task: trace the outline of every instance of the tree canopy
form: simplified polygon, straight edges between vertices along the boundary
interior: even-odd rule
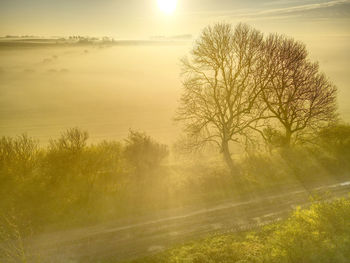
[[[183,91],[176,119],[184,123],[184,129],[189,138],[189,147],[197,148],[209,143],[214,143],[220,149],[229,168],[234,171],[235,166],[231,157],[230,142],[241,142],[251,140],[252,132],[257,132],[267,139],[264,132],[267,128],[274,134],[282,134],[283,145],[288,146],[299,138],[302,132],[325,125],[336,118],[336,88],[324,74],[320,73],[318,63],[311,62],[304,44],[287,37],[273,34],[266,37],[259,31],[245,24],[239,24],[235,27],[226,23],[219,23],[212,26],[206,27],[190,52],[190,56],[182,60]]]

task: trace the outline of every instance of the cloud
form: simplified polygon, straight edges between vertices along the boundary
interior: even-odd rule
[[[305,5],[306,3],[311,1],[315,2],[315,0],[273,0],[271,1],[262,3],[263,6],[269,6],[284,5],[301,4]]]
[[[278,15],[287,14],[297,13],[314,10],[323,9],[337,6],[347,4],[349,4],[350,2],[349,0],[335,0],[333,1],[326,2],[320,3],[308,4],[302,5],[283,8],[281,8],[266,10],[261,11],[254,14],[250,14],[250,15],[257,16],[266,16],[278,14]]]
[[[305,0],[288,0],[282,2],[278,1],[279,4],[288,5],[288,7],[272,8],[268,8],[278,3],[275,1],[268,2],[262,6],[266,7],[263,9],[254,9],[256,10],[249,9],[233,10],[213,12],[205,12],[197,13],[198,15],[202,15],[223,18],[235,18],[253,20],[258,19],[262,19],[266,18],[273,19],[290,18],[304,15],[308,15],[309,18],[314,17],[332,17],[337,16],[337,18],[342,17],[350,18],[350,0],[333,0],[326,2],[322,2],[309,4],[305,4]]]

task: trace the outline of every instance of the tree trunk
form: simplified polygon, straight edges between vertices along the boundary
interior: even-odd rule
[[[222,151],[224,158],[225,161],[232,175],[233,174],[237,171],[237,170],[231,157],[231,154],[229,148],[227,140],[222,143]]]
[[[291,144],[292,131],[291,133],[290,129],[286,129],[285,142],[285,144],[286,148],[290,148]]]

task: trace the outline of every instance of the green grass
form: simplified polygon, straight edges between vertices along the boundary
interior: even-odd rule
[[[244,263],[252,262],[253,263],[303,263],[323,263],[344,263],[349,262],[350,254],[350,200],[344,198],[331,201],[314,202],[309,209],[303,209],[297,208],[287,220],[274,224],[266,226],[256,232],[252,232],[236,234],[232,233],[228,234],[216,235],[176,247],[167,251],[149,257],[136,260],[129,262],[136,263],[216,263],[231,263],[235,262]]]

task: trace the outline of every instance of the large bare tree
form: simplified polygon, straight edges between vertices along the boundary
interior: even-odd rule
[[[255,77],[261,64],[261,46],[263,42],[263,35],[258,31],[244,24],[240,24],[233,28],[231,24],[219,23],[205,28],[192,50],[190,57],[182,60],[183,70],[183,93],[181,99],[181,105],[178,110],[176,119],[184,122],[185,130],[191,139],[191,147],[200,147],[207,143],[214,143],[219,147],[229,168],[235,172],[235,166],[231,156],[229,144],[238,140],[252,124],[262,116],[261,104],[257,99],[261,89],[260,79]]]
[[[336,88],[328,79],[325,75],[319,72],[319,65],[310,61],[307,51],[304,44],[287,37],[275,34],[271,34],[265,41],[264,46],[264,52],[262,56],[263,70],[266,77],[264,79],[269,81],[262,89],[261,97],[269,111],[269,115],[273,117],[282,126],[284,135],[284,142],[287,147],[298,140],[298,136],[307,130],[321,126],[336,118]]]

